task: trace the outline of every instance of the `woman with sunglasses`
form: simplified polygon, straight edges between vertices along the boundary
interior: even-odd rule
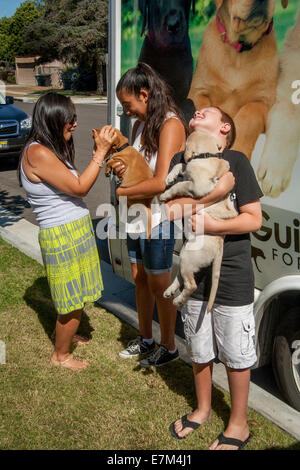
[[[55,347],[50,360],[51,364],[79,371],[89,366],[88,362],[75,359],[70,353],[71,342],[85,343],[87,339],[76,335],[85,303],[95,301],[100,298],[103,287],[98,254],[90,214],[82,199],[89,191],[99,175],[103,162],[115,136],[114,130],[109,126],[105,126],[95,141],[93,155],[86,169],[79,175],[74,163],[74,145],[72,135],[77,126],[75,107],[70,98],[50,91],[40,98],[34,107],[32,126],[19,164],[19,177],[40,228],[39,235],[39,242],[53,302],[58,315],[54,336]]]

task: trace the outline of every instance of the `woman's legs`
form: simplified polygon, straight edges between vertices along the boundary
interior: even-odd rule
[[[72,340],[77,331],[79,326],[82,313],[82,309],[70,313],[65,315],[58,315],[56,326],[55,339],[55,347],[50,362],[56,365],[62,365],[67,368],[76,369],[82,369],[88,366],[88,362],[84,361],[80,361],[75,359],[70,355],[70,351]]]
[[[161,343],[166,349],[161,348],[163,356],[148,364],[147,360],[141,361],[140,364],[143,368],[152,365],[162,365],[178,358],[178,353],[174,340],[177,311],[170,299],[164,299],[163,294],[171,282],[170,273],[158,274],[153,275],[146,273],[143,264],[131,264],[133,277],[136,285],[136,301],[138,314],[140,337],[128,344],[127,348],[119,353],[121,357],[126,358],[148,354],[154,350],[154,344],[146,341],[152,339],[152,331],[153,311],[156,302],[161,332]]]
[[[156,302],[161,332],[161,342],[167,349],[172,350],[176,348],[174,340],[177,311],[173,304],[172,299],[164,299],[163,293],[171,283],[171,277],[170,273],[158,274],[146,274],[143,264],[132,264],[132,272],[136,287],[136,299],[138,314],[140,333],[143,339],[148,339],[152,338],[152,323],[154,306]]]
[[[170,268],[172,264],[174,244],[174,224],[164,223],[153,228],[151,241],[144,238],[136,239],[128,235],[127,242],[127,246],[130,259],[135,261],[131,264],[133,277],[136,287],[136,300],[138,313],[140,334],[144,340],[152,338],[152,323],[154,306],[156,302],[161,332],[161,344],[171,351],[176,348],[174,340],[177,311],[173,304],[172,299],[165,299],[163,296],[164,291],[171,285],[171,279]],[[161,274],[150,274],[152,273],[163,273]]]
[[[152,339],[152,323],[153,313],[155,302],[155,298],[148,284],[148,276],[144,269],[144,266],[141,264],[131,264],[132,272],[136,287],[136,302],[138,314],[139,328],[140,334],[143,339]]]
[[[149,288],[151,292],[155,299],[156,303],[161,333],[161,344],[165,346],[168,350],[173,350],[176,348],[175,343],[175,328],[176,324],[177,310],[173,303],[173,299],[167,299],[163,297],[164,291],[170,286],[171,282],[171,276],[170,272],[162,274],[148,274],[148,282]]]

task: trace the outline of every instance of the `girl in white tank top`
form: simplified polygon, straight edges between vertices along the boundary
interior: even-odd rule
[[[138,122],[134,126],[134,139],[133,146],[143,155],[154,174],[152,178],[130,188],[117,188],[117,196],[127,196],[131,198],[153,198],[152,221],[152,237],[150,241],[141,238],[134,240],[128,235],[127,245],[132,268],[132,272],[136,287],[136,297],[139,320],[140,335],[129,344],[127,348],[119,353],[123,358],[146,354],[154,353],[146,359],[139,362],[142,367],[159,366],[178,358],[178,352],[174,340],[177,311],[173,304],[171,299],[165,299],[162,294],[169,286],[171,282],[172,257],[174,245],[173,231],[170,238],[165,239],[162,234],[165,223],[161,223],[161,214],[158,196],[165,188],[165,180],[167,176],[171,160],[175,154],[184,149],[187,132],[180,113],[171,96],[169,89],[152,68],[145,64],[141,63],[137,67],[128,71],[120,80],[117,87],[117,95],[124,108],[126,114],[137,118]],[[152,316],[155,303],[157,308],[161,332],[161,346],[154,352],[154,344],[152,336]],[[116,174],[121,176],[121,171],[115,170]]]

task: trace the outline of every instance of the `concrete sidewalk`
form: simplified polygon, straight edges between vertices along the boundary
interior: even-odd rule
[[[262,415],[282,429],[300,441],[300,413],[270,393],[255,384],[252,381],[250,385],[249,402],[249,407],[253,409]],[[137,314],[136,310],[126,302],[126,298],[130,289],[134,289],[133,285],[113,273],[110,265],[102,261],[101,264],[104,286],[105,286],[104,295],[98,303],[104,308],[111,312],[125,322],[138,329]],[[38,240],[38,227],[32,224],[26,220],[9,212],[0,206],[0,237],[30,257],[42,263],[41,255]],[[214,384],[228,391],[228,384],[224,366],[221,364],[214,364],[213,380]],[[191,365],[190,360],[186,351],[184,339],[176,335],[176,343],[178,347],[181,359]],[[159,325],[153,321],[153,337],[157,343],[160,339]]]
[[[10,84],[6,84],[5,90],[6,92],[6,96],[13,96],[16,101],[20,101],[30,103],[35,103],[38,99],[40,95],[46,91],[54,89],[50,87],[30,86]],[[72,100],[75,104],[107,104],[107,98],[94,94],[90,96],[85,96],[79,93],[75,95],[68,95]]]

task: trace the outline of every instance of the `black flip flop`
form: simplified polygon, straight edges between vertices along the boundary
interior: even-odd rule
[[[200,425],[201,424],[188,420],[188,417],[187,419],[188,414],[187,414],[181,417],[182,427],[182,428],[180,432],[184,429],[188,427],[188,428],[192,428],[194,430],[198,429]],[[173,437],[177,439],[182,439],[186,437],[186,436],[180,437],[175,430],[175,422],[176,421],[172,422],[169,428],[170,432],[172,436]]]
[[[248,437],[245,441],[241,441],[241,440],[229,437],[226,437],[222,432],[218,437],[218,446],[222,444],[236,446],[239,448],[236,450],[240,450],[242,449],[246,446],[249,441],[251,437],[250,433]]]

